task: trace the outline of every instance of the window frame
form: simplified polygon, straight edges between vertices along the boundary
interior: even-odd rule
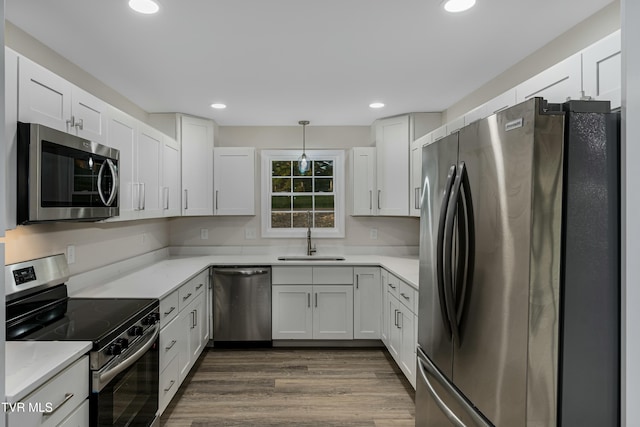
[[[271,165],[273,161],[297,161],[301,154],[300,150],[261,150],[261,178],[262,183],[261,206],[262,238],[306,238],[307,228],[271,228],[271,206],[272,186]],[[307,150],[306,155],[311,160],[330,160],[334,162],[333,180],[334,192],[334,210],[335,226],[331,228],[312,228],[312,238],[345,238],[345,218],[346,214],[345,201],[345,150]],[[313,195],[322,193],[309,193]]]

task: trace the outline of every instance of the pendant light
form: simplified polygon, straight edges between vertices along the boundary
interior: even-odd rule
[[[305,135],[306,131],[306,127],[310,122],[305,120],[297,122],[303,126],[303,150],[302,154],[298,159],[298,169],[300,174],[304,174],[308,171],[310,166],[310,162],[307,157],[305,151],[306,146]]]

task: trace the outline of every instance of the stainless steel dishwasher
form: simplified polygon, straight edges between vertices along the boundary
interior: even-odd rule
[[[213,268],[213,337],[214,345],[228,343],[258,343],[271,342],[272,338],[271,321],[271,267],[232,267],[228,268]]]

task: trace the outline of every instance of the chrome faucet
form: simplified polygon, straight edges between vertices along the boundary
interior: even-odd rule
[[[308,226],[307,233],[307,256],[312,256],[315,252],[316,254],[316,250],[315,243],[312,248],[311,239],[311,215],[310,211],[307,211],[307,222]]]

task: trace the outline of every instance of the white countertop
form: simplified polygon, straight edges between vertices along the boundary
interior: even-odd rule
[[[5,382],[6,402],[14,403],[22,399],[64,369],[91,349],[93,343],[86,341],[6,341],[5,346],[5,365],[6,377]]]
[[[259,266],[263,265],[280,266],[298,266],[302,265],[323,266],[331,265],[336,266],[367,266],[371,265],[383,267],[418,290],[418,259],[414,257],[399,257],[372,255],[346,255],[344,261],[280,261],[276,255],[263,254],[265,255],[213,255],[173,258],[160,261],[119,278],[97,286],[82,289],[72,295],[76,297],[91,297],[154,298],[162,299],[204,269],[210,266]]]

